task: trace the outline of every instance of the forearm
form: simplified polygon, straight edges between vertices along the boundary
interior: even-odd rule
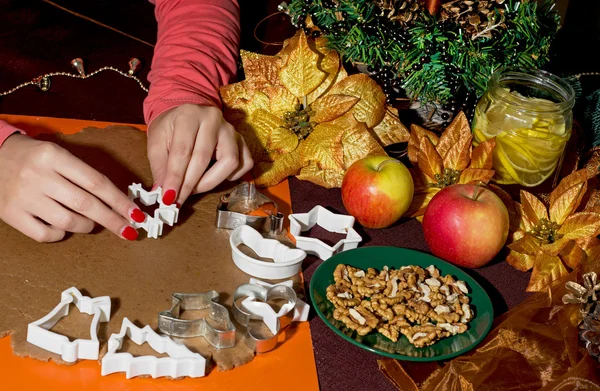
[[[3,121],[0,120],[0,147],[2,146],[5,140],[13,134],[16,133],[20,133],[24,134],[24,132]]]
[[[239,8],[236,0],[156,0],[155,14],[158,24],[158,38],[152,63],[152,68],[148,78],[151,84],[149,94],[144,103],[144,116],[147,124],[163,112],[173,107],[188,103],[221,107],[219,87],[232,81],[236,74],[240,35]]]

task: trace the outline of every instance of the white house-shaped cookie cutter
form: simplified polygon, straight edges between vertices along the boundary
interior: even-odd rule
[[[144,222],[140,223],[134,221],[130,222],[135,229],[143,228],[147,233],[147,237],[155,239],[162,235],[164,223],[172,226],[177,223],[179,210],[175,204],[166,206],[162,201],[162,188],[158,187],[152,191],[147,191],[142,188],[141,184],[134,184],[128,186],[128,195],[131,200],[139,198],[141,203],[147,206],[153,205],[158,203],[158,208],[154,211],[154,215],[151,216],[144,212],[146,218]]]
[[[139,328],[126,318],[124,318],[119,334],[111,334],[108,343],[108,350],[102,360],[101,374],[105,376],[117,372],[125,372],[127,379],[142,375],[149,375],[155,378],[166,376],[177,378],[186,376],[194,378],[204,376],[206,368],[206,359],[199,354],[191,352],[185,345],[177,343],[167,336],[160,336],[148,325],[143,328]],[[126,352],[117,352],[121,347],[126,336],[139,345],[147,342],[152,349],[159,353],[165,353],[171,357],[160,358],[153,356],[143,356],[135,357]]]
[[[97,360],[99,355],[99,344],[97,333],[99,322],[109,322],[111,310],[110,297],[106,296],[95,298],[83,296],[77,288],[73,287],[61,292],[61,301],[52,311],[42,318],[28,325],[27,336],[28,342],[43,349],[60,355],[65,362],[75,362],[80,359]],[[49,331],[60,319],[69,314],[69,307],[70,303],[75,304],[79,311],[93,316],[90,326],[90,339],[77,339],[71,342],[66,336]]]
[[[268,239],[263,237],[261,233],[249,226],[245,225],[241,225],[232,231],[230,238],[230,244],[232,251],[232,258],[236,266],[244,272],[252,276],[269,279],[281,279],[288,278],[298,273],[306,256],[306,252],[300,249],[293,249],[274,239]],[[274,263],[254,258],[243,253],[238,246],[243,243],[250,248],[260,257],[273,259]]]
[[[362,241],[362,237],[353,229],[355,218],[351,216],[334,213],[317,204],[309,213],[289,214],[290,226],[290,233],[296,241],[296,247],[304,250],[309,254],[315,255],[325,261],[335,254],[348,250],[357,248],[358,244]],[[316,238],[306,237],[301,236],[302,232],[307,231],[314,227],[316,224],[328,231],[347,235],[346,238],[341,240],[333,246],[328,245],[322,241]]]

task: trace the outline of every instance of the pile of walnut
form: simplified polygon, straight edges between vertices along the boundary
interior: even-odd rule
[[[455,281],[451,275],[440,276],[439,270],[432,265],[424,269],[418,266],[404,266],[397,270],[389,270],[386,265],[380,273],[371,267],[366,271],[341,264],[334,271],[334,283],[327,288],[327,299],[336,306],[333,316],[360,335],[366,335],[374,329],[396,343],[401,333],[415,346],[422,347],[430,345],[443,338],[465,332],[468,328],[467,324],[474,316],[469,304],[467,285],[462,281]]]

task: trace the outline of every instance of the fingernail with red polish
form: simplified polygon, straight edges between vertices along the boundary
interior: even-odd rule
[[[182,208],[181,207],[181,204],[178,202],[176,203],[175,204],[178,209]]]
[[[121,233],[124,238],[128,240],[133,241],[137,239],[138,237],[138,232],[134,228],[130,226],[126,226]]]
[[[165,192],[164,191],[162,202],[166,205],[172,205],[176,198],[176,191],[172,189],[170,189]]]
[[[144,213],[138,208],[133,208],[130,213],[130,217],[136,222],[140,223],[144,222],[146,217]]]

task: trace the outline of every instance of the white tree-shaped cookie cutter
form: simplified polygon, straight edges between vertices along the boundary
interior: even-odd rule
[[[147,237],[156,239],[162,235],[164,223],[172,226],[177,223],[179,210],[175,204],[169,205],[165,205],[162,201],[162,188],[158,187],[152,191],[147,191],[142,188],[141,184],[137,183],[128,186],[128,195],[131,200],[139,198],[141,203],[147,206],[153,205],[158,203],[159,206],[155,209],[153,217],[144,212],[146,218],[144,222],[140,223],[132,221],[132,226],[137,229],[142,228],[147,232]]]
[[[80,359],[94,360],[99,358],[99,342],[97,336],[98,326],[99,322],[108,322],[110,318],[111,306],[110,297],[105,296],[94,298],[83,296],[77,288],[73,287],[62,292],[61,297],[61,301],[52,311],[42,318],[28,325],[27,337],[27,341],[32,344],[46,350],[60,355],[65,362],[74,362]],[[49,330],[63,317],[69,314],[69,304],[75,304],[79,311],[93,316],[90,326],[90,339],[77,339],[71,342],[66,336],[55,333]]]
[[[298,213],[289,215],[290,225],[290,233],[296,241],[296,247],[304,250],[309,254],[315,255],[325,261],[335,254],[351,249],[357,248],[358,244],[363,240],[353,227],[355,221],[354,217],[340,214],[336,214],[317,204],[309,213]],[[307,231],[314,227],[316,224],[330,232],[346,234],[346,238],[331,246],[316,238],[300,236],[302,232]]]
[[[117,372],[125,372],[127,379],[142,375],[149,375],[155,378],[166,376],[176,378],[188,376],[193,378],[205,376],[206,359],[199,354],[191,352],[185,345],[177,343],[167,336],[160,336],[148,325],[140,329],[125,317],[119,333],[111,335],[108,342],[108,349],[102,360],[101,375],[105,376]],[[136,357],[126,352],[117,352],[121,347],[126,336],[139,345],[147,342],[152,349],[159,353],[166,353],[169,357],[142,356]]]

